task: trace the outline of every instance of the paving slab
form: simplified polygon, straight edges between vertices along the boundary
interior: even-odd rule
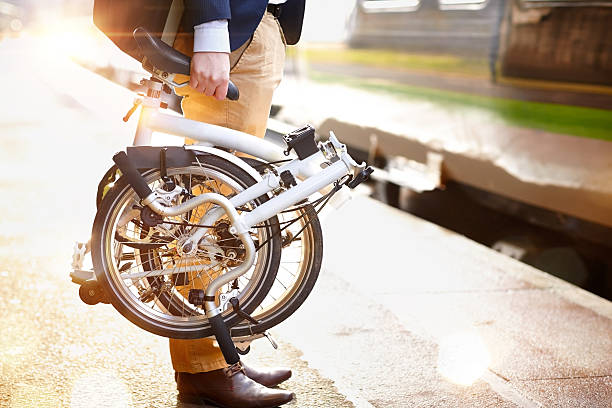
[[[495,292],[400,295],[387,296],[384,302],[400,315],[405,314],[401,310],[411,311],[410,322],[416,318],[426,330],[440,340],[457,332],[469,331],[481,336],[491,358],[489,368],[501,377],[511,380],[586,377],[594,377],[612,374],[612,320],[570,302],[547,290],[534,290]]]
[[[599,378],[578,378],[547,380],[518,382],[514,383],[515,387],[522,390],[538,399],[546,407],[564,408],[568,407],[579,408],[602,407],[610,407],[612,402],[612,376],[606,376]],[[590,398],[585,398],[586,394]]]
[[[472,407],[477,406],[516,407],[515,403],[502,397],[486,382],[479,380],[467,387],[459,385],[447,380],[438,369],[439,350],[437,344],[401,322],[394,313],[356,288],[352,280],[346,280],[346,275],[326,268],[322,271],[314,291],[303,306],[289,319],[272,331],[303,351],[305,359],[324,376],[334,379],[336,387],[359,406],[370,407]]]

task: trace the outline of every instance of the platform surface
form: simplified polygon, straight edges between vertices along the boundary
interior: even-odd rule
[[[612,303],[444,229],[365,197],[357,197],[326,219],[326,248],[325,269],[312,297],[286,326],[309,327],[297,336],[286,335],[305,355],[311,365],[325,375],[335,379],[339,388],[359,389],[361,397],[374,406],[431,406],[608,407],[612,401]]]

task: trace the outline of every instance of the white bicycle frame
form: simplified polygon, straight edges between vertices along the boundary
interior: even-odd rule
[[[206,299],[211,299],[223,285],[233,281],[248,271],[254,263],[256,250],[249,231],[253,226],[270,218],[348,175],[356,174],[365,167],[365,163],[358,164],[348,155],[346,147],[331,133],[329,143],[319,143],[319,151],[301,160],[294,155],[289,156],[290,161],[271,172],[266,172],[263,177],[239,158],[213,146],[218,146],[245,153],[268,162],[276,162],[288,159],[282,148],[267,141],[242,132],[163,113],[159,109],[163,92],[161,82],[147,81],[149,89],[141,104],[142,108],[133,146],[151,145],[153,131],[194,139],[203,145],[187,145],[185,149],[217,155],[239,166],[255,177],[258,182],[229,199],[218,193],[205,193],[190,199],[178,205],[169,205],[182,190],[179,186],[172,193],[158,188],[141,202],[161,216],[179,216],[207,202],[217,204],[199,222],[203,227],[194,229],[190,237],[181,245],[184,255],[193,255],[208,229],[204,226],[213,224],[226,213],[232,224],[230,232],[238,236],[245,248],[245,258],[243,263],[212,281],[206,289]],[[236,208],[280,188],[285,190],[249,212],[238,213]],[[205,301],[205,311],[209,318],[222,313],[224,304],[217,306],[214,301]],[[291,187],[284,186],[280,174],[289,171],[298,184]],[[147,271],[147,276],[164,275],[172,271]],[[139,277],[126,274],[125,279]],[[177,85],[170,80],[166,83]]]

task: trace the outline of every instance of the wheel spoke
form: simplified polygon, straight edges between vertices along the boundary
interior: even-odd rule
[[[202,243],[192,257],[183,255],[178,245],[196,230],[209,211],[217,206],[208,201],[188,212],[175,217],[168,217],[165,221],[174,223],[152,227],[146,226],[132,206],[139,201],[131,190],[115,189],[109,193],[116,195],[104,201],[114,203],[112,209],[108,203],[106,209],[111,217],[103,233],[108,234],[100,242],[115,249],[107,264],[111,264],[108,274],[110,282],[136,320],[146,317],[147,321],[166,327],[175,327],[190,330],[206,327],[203,307],[191,304],[187,298],[190,290],[206,290],[212,281],[243,262],[244,247],[239,244],[238,238],[220,232],[220,228],[207,228]],[[257,252],[254,265],[243,275],[236,279],[242,304],[252,312],[256,309],[266,313],[270,304],[292,300],[288,294],[299,279],[303,265],[300,248],[304,241],[301,237],[286,248],[289,258],[281,254],[280,235],[275,235],[282,225],[274,218],[251,231],[251,235],[256,243],[267,243]],[[190,167],[168,169],[168,174],[177,185],[182,187],[189,193],[178,197],[177,202],[182,203],[192,197],[210,192],[230,197],[245,189],[253,180],[244,181],[219,165],[211,164],[207,158],[205,163],[199,160]],[[159,171],[151,171],[144,174],[148,184],[154,190],[164,185],[159,179]],[[253,201],[240,208],[239,212],[253,210],[261,201]],[[302,214],[302,209],[288,214],[291,218],[281,215],[285,219],[293,221]],[[128,221],[122,226],[116,225],[122,214]],[[278,287],[274,294],[266,293],[262,288]],[[224,215],[213,223],[228,222],[228,216]],[[231,282],[222,287],[220,291],[231,291]],[[292,231],[304,223],[303,219],[291,226]],[[234,251],[236,255],[228,256],[228,251]],[[234,165],[228,162],[223,162],[229,168]],[[231,310],[223,313],[233,315]],[[160,316],[167,323],[161,323]],[[213,162],[220,159],[212,157]]]

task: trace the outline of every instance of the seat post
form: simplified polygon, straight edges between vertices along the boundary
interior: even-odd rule
[[[142,110],[140,116],[133,143],[134,146],[151,145],[152,135],[153,131],[147,126],[146,120],[149,114],[158,110],[162,103],[161,98],[163,90],[163,83],[152,76],[150,79],[141,82],[146,88],[146,92],[142,104]]]

